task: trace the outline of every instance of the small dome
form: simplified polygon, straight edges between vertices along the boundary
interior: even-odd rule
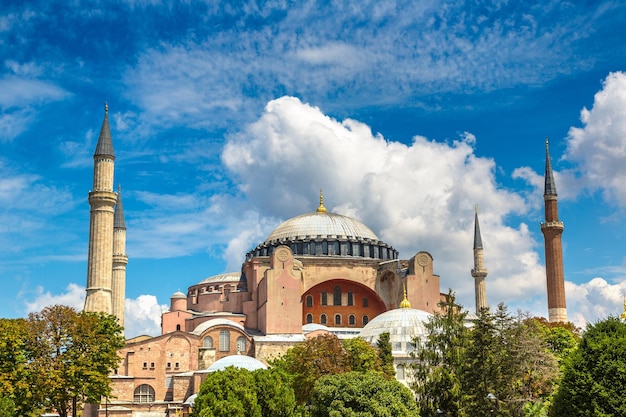
[[[414,349],[412,340],[417,337],[424,339],[428,333],[425,325],[433,315],[424,311],[405,307],[388,311],[377,316],[368,323],[360,333],[360,337],[371,344],[375,344],[382,333],[386,332],[390,333],[390,342],[392,347],[392,351],[403,354],[408,352]]]
[[[234,282],[238,282],[242,280],[242,276],[241,272],[230,272],[216,275],[206,278],[198,283],[199,284],[215,283]]]
[[[185,299],[187,298],[186,294],[185,294],[179,290],[172,294],[173,295],[169,298],[174,299]]]
[[[208,369],[209,372],[213,372],[223,370],[231,366],[238,368],[245,369],[252,371],[259,369],[267,369],[267,366],[258,360],[249,356],[243,355],[231,355],[220,359],[213,363]]]

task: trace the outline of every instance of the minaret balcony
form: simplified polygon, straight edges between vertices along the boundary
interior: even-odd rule
[[[554,221],[550,222],[541,222],[541,229],[559,229],[563,230],[564,228],[564,223],[559,221]]]

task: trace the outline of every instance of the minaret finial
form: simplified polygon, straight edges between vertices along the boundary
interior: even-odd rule
[[[108,113],[108,102],[105,102],[105,113]]]
[[[403,291],[404,291],[403,295],[403,299],[399,306],[401,308],[405,308],[409,309],[411,308],[411,304],[408,300],[407,295],[407,291],[406,286],[405,284]]]
[[[323,202],[323,193],[321,189],[320,190],[320,204],[317,210],[316,211],[320,213],[324,213],[328,211],[327,210],[324,205]]]
[[[624,298],[624,310],[621,315],[620,317],[624,320],[626,320],[626,295]]]

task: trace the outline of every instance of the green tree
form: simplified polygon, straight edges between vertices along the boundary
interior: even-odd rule
[[[12,399],[4,395],[0,394],[0,417],[12,417],[16,415],[17,410],[14,403]]]
[[[283,370],[293,378],[293,386],[298,404],[305,404],[310,398],[315,382],[324,375],[338,374],[351,370],[348,353],[339,339],[333,335],[323,335],[308,340],[289,349],[285,354],[271,362],[272,367]]]
[[[419,408],[422,416],[436,416],[436,409],[443,410],[451,415],[458,415],[461,408],[462,393],[461,386],[468,341],[468,330],[465,324],[466,314],[456,300],[455,293],[451,289],[444,299],[439,304],[440,312],[436,312],[426,326],[428,333],[425,341],[414,339],[416,349],[411,355],[418,360],[410,367],[413,373],[414,381],[411,387],[416,392]]]
[[[358,337],[357,338],[345,339],[342,343],[347,355],[348,366],[352,371],[365,372],[382,372],[381,360],[378,351],[362,338]]]
[[[198,395],[194,403],[193,417],[262,417],[262,409],[258,402],[255,384],[255,380],[251,372],[245,369],[241,369],[229,367],[224,370],[216,372],[210,373],[200,387]]]
[[[75,403],[99,403],[102,397],[110,395],[110,384],[109,375],[118,365],[120,359],[116,351],[125,345],[121,329],[115,316],[91,312],[77,312],[73,308],[57,305],[45,308],[39,313],[34,313],[29,316],[28,324],[33,334],[32,357],[28,366],[44,380],[38,383],[38,389],[45,394],[47,405],[55,409],[61,417],[66,417],[73,407],[76,415]]]
[[[297,406],[294,392],[290,384],[291,380],[289,376],[280,370],[270,369],[262,369],[251,372],[247,370],[233,367],[229,367],[224,370],[210,373],[202,384],[194,405],[193,417],[258,417],[262,416],[283,417],[295,417],[300,415],[301,411]]]
[[[276,369],[261,369],[253,372],[258,404],[261,406],[261,416],[284,417],[291,417],[299,415],[294,391],[291,385],[293,380],[283,371]]]
[[[536,412],[535,408],[526,405],[541,404],[550,398],[553,388],[559,377],[558,367],[556,359],[549,349],[540,325],[536,322],[520,314],[516,317],[511,316],[504,305],[500,304],[493,314],[486,310],[481,311],[470,332],[470,342],[466,352],[467,358],[463,381],[464,401],[463,407],[465,415],[487,416],[494,405],[486,398],[489,393],[496,394],[499,415],[521,417],[531,411]]]
[[[16,415],[28,417],[40,415],[44,405],[44,397],[43,392],[37,383],[38,374],[32,368],[33,351],[32,332],[26,320],[22,319],[0,319],[0,394],[3,398],[3,415]],[[14,408],[14,412],[6,414],[10,408]]]
[[[384,374],[389,378],[395,378],[394,359],[392,353],[392,347],[390,341],[390,332],[383,332],[379,337],[377,341],[378,354],[381,360],[381,367]]]
[[[618,318],[610,316],[606,319],[587,326],[577,347],[564,361],[564,373],[557,391],[553,400],[550,416],[555,417],[598,417],[621,416],[626,415],[626,362],[626,323]]]
[[[349,372],[338,375],[329,375],[321,378],[315,385],[311,401],[312,407],[311,413],[313,417],[415,417],[420,416],[412,392],[407,388],[395,380],[386,379],[382,373],[371,373]]]

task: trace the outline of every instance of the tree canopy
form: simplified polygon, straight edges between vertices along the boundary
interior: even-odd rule
[[[311,401],[312,408],[310,413],[314,417],[417,417],[419,414],[412,391],[397,381],[388,379],[381,373],[374,373],[348,372],[337,375],[328,375],[318,380],[315,384]]]
[[[587,326],[577,347],[564,361],[564,374],[554,398],[550,416],[555,417],[597,417],[620,416],[626,415],[626,397],[624,393],[626,389],[626,323],[615,316]]]
[[[415,382],[412,386],[417,396],[421,415],[435,417],[438,410],[449,415],[460,416],[488,416],[494,407],[498,409],[498,415],[520,417],[530,413],[537,415],[544,414],[560,374],[557,359],[548,342],[549,333],[542,324],[523,315],[511,316],[504,305],[500,304],[493,312],[483,308],[469,329],[466,325],[466,316],[461,306],[456,303],[454,295],[451,291],[440,304],[440,310],[427,325],[428,334],[425,341],[416,340],[415,363],[412,367]],[[495,396],[496,400],[488,400],[488,394]]]
[[[210,373],[202,384],[198,396],[195,401],[193,415],[195,417],[260,417],[264,416],[283,417],[293,417],[299,414],[293,389],[290,384],[290,378],[280,370],[266,369],[251,371],[233,367],[229,367],[224,370]]]
[[[99,403],[102,396],[110,395],[110,384],[109,375],[119,364],[117,350],[123,346],[124,342],[122,331],[115,316],[90,312],[79,312],[69,307],[57,305],[45,308],[39,313],[31,313],[28,319],[0,320],[0,371],[0,385],[4,396],[10,399],[17,410],[16,414],[22,416],[31,416],[38,415],[42,409],[54,409],[62,417],[66,417],[72,408],[72,403],[93,402]]]

